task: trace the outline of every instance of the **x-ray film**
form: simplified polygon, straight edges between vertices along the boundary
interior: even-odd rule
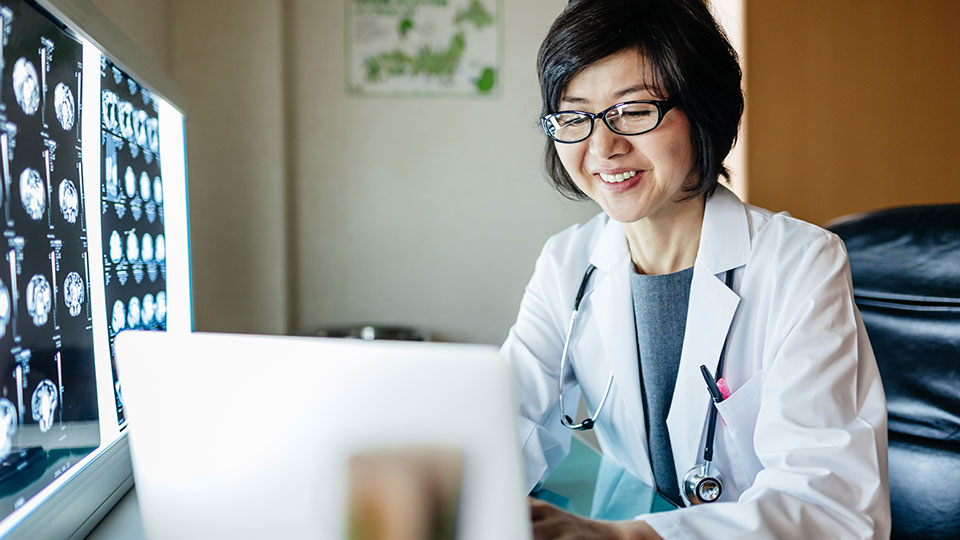
[[[164,241],[163,183],[160,167],[159,142],[159,107],[150,92],[106,58],[101,61],[101,217],[105,289],[111,357],[115,335],[126,329],[166,330],[165,308],[159,318],[156,298],[166,296],[166,267]],[[113,372],[118,421],[124,422],[122,394],[114,363]]]
[[[4,231],[0,246],[0,407],[0,517],[10,513],[99,445],[98,405],[96,397],[90,281],[82,189],[80,106],[82,79],[82,44],[28,3],[10,0],[0,0],[0,191],[0,222]]]

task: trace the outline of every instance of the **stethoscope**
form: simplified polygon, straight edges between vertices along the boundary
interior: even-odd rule
[[[721,497],[723,490],[723,477],[720,471],[712,466],[713,446],[715,436],[717,408],[711,401],[707,415],[707,435],[701,462],[689,469],[684,476],[683,489],[688,501],[693,505],[716,502]],[[593,428],[605,404],[611,389],[614,375],[612,369],[609,375],[606,388],[598,405],[594,412],[584,420],[576,424],[570,416],[565,414],[563,396],[563,386],[566,360],[581,302],[584,296],[588,282],[596,268],[591,263],[585,272],[576,296],[562,351],[558,388],[561,425],[571,429],[581,431]],[[717,382],[722,376],[726,345],[725,339],[715,373]],[[732,289],[733,277],[733,269],[727,271],[725,280],[727,287]]]

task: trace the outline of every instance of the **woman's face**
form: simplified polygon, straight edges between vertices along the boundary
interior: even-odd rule
[[[683,187],[696,180],[696,174],[689,122],[683,110],[673,108],[665,114],[660,125],[652,131],[640,135],[626,136],[615,134],[600,121],[596,120],[593,132],[588,139],[574,144],[554,143],[563,165],[581,191],[597,202],[612,219],[625,223],[632,223],[646,218],[669,215],[681,205],[694,201],[679,201],[684,196]],[[627,49],[591,64],[570,81],[561,98],[559,110],[578,110],[595,113],[621,102],[639,100],[657,100],[667,98],[649,86],[656,78],[640,53],[634,49]]]

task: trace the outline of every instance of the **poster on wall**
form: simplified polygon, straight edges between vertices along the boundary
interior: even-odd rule
[[[501,85],[502,61],[501,34],[502,0],[348,0],[346,10],[346,60],[348,92],[354,95],[371,96],[460,96],[464,97],[498,95]]]

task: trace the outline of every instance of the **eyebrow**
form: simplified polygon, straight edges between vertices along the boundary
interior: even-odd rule
[[[614,99],[620,99],[628,95],[636,92],[645,91],[653,95],[657,95],[655,89],[645,84],[641,84],[622,89],[613,94]],[[588,100],[584,98],[571,96],[566,96],[561,98],[561,102],[577,104],[582,104],[587,102]]]

